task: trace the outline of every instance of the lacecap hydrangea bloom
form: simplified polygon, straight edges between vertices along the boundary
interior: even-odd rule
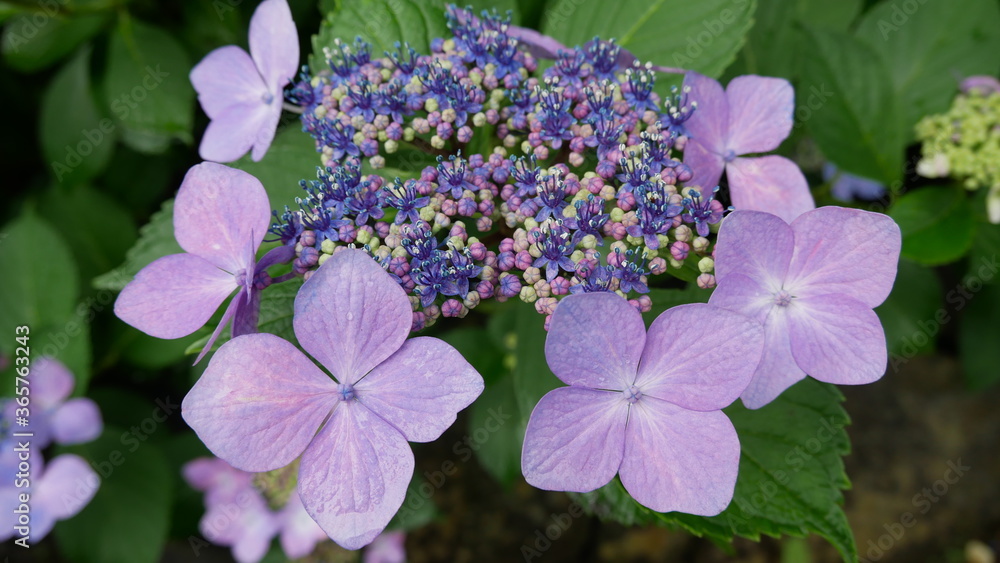
[[[159,338],[172,339],[189,335],[202,327],[235,289],[239,289],[198,359],[210,349],[223,328],[233,321],[233,336],[256,332],[260,292],[274,281],[267,273],[267,267],[288,261],[295,255],[290,247],[277,247],[257,262],[256,253],[269,228],[271,211],[266,192],[260,182],[248,173],[218,164],[207,162],[192,167],[185,176],[174,204],[174,233],[178,243],[187,252],[162,257],[145,266],[122,291],[115,304],[115,314],[125,322],[146,333]]]
[[[423,337],[407,340],[412,320],[410,300],[396,282],[364,251],[344,248],[332,256],[302,287],[295,298],[293,327],[299,344],[334,376],[333,380],[291,343],[269,333],[240,336],[223,345],[182,404],[183,417],[214,454],[239,469],[256,473],[285,467],[300,457],[297,491],[307,512],[336,543],[353,550],[370,543],[384,528],[401,505],[414,468],[414,457],[406,441],[427,442],[435,439],[454,422],[457,412],[471,404],[483,389],[483,379],[454,348],[435,338]]]
[[[299,57],[299,44],[295,26],[286,0],[265,0],[258,5],[250,22],[249,37],[250,54],[239,47],[231,45],[219,48],[210,53],[191,70],[190,78],[202,107],[211,120],[204,134],[199,150],[201,157],[206,160],[221,162],[236,161],[250,149],[253,161],[261,160],[273,141],[283,107],[284,89],[297,72]]]
[[[706,303],[677,306],[659,315],[646,332],[641,315],[621,297],[608,293],[574,295],[564,300],[554,314],[545,347],[546,360],[553,373],[568,386],[549,391],[533,409],[525,433],[521,468],[528,483],[543,489],[588,492],[605,485],[618,473],[623,486],[637,502],[657,512],[676,511],[708,516],[720,513],[732,500],[739,465],[740,445],[734,426],[721,409],[732,403],[749,384],[764,346],[763,329],[756,321]]]
[[[970,191],[982,189],[988,190],[986,198],[987,215],[991,223],[1000,223],[1000,81],[990,76],[973,76],[963,81],[961,85],[962,90],[946,113],[924,117],[916,126],[916,134],[921,143],[922,159],[918,162],[917,171],[920,175],[931,178],[950,176],[960,181],[963,186]]]
[[[487,299],[521,299],[549,319],[561,298],[578,292],[617,291],[641,311],[650,310],[649,278],[675,270],[695,270],[699,287],[713,288],[712,238],[727,208],[717,184],[728,151],[773,150],[791,128],[792,93],[786,82],[758,77],[733,83],[741,95],[701,108],[690,86],[663,99],[654,91],[657,67],[641,64],[614,42],[596,38],[574,49],[511,25],[508,16],[449,7],[447,20],[453,37],[434,39],[427,55],[404,43],[381,55],[363,41],[335,41],[323,49],[327,67],[305,72],[289,93],[289,102],[301,108],[303,129],[314,137],[321,164],[315,179],[301,182],[306,195],[277,216],[271,233],[296,251],[294,269],[306,277],[340,246],[364,244],[416,301],[412,327],[418,331],[442,317],[462,317]],[[813,207],[804,179],[791,162],[776,156],[733,160],[753,182],[730,178],[733,198],[739,185],[747,201],[781,214]],[[703,132],[726,128],[714,136],[698,135],[707,150],[723,153],[690,165],[679,160],[692,134],[688,124],[697,119]],[[379,174],[390,158],[425,162],[430,155],[438,160],[406,178]],[[556,58],[552,66],[541,72],[534,54]],[[498,229],[500,241],[486,246]]]
[[[840,384],[868,384],[884,376],[887,362],[886,338],[878,316],[872,310],[887,298],[894,282],[901,245],[901,232],[893,220],[883,214],[837,207],[823,207],[803,214],[789,224],[779,217],[756,211],[735,211],[723,221],[716,250],[716,272],[718,284],[708,303],[739,312],[763,323],[765,330],[764,354],[741,398],[746,406],[753,409],[766,405],[783,391],[807,375],[824,382]]]

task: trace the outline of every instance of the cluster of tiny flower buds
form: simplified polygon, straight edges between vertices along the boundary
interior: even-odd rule
[[[413,330],[421,330],[441,316],[464,316],[484,299],[522,299],[550,318],[563,294],[597,291],[617,291],[643,313],[651,308],[647,278],[692,264],[701,271],[696,283],[703,288],[714,287],[711,229],[726,212],[714,189],[682,185],[693,177],[692,169],[672,157],[686,142],[684,123],[696,108],[685,92],[676,92],[663,102],[654,91],[655,77],[649,66],[621,67],[621,49],[612,41],[593,40],[583,47],[561,52],[540,79],[534,76],[538,63],[509,31],[509,18],[489,11],[476,18],[470,10],[450,8],[447,16],[453,38],[433,40],[430,55],[421,55],[406,44],[378,59],[360,38],[350,45],[339,41],[325,51],[329,68],[310,76],[306,71],[287,97],[303,107],[302,127],[314,137],[322,162],[315,180],[301,183],[307,195],[277,217],[271,231],[284,243],[296,246],[295,272],[307,276],[341,246],[365,247],[409,293],[414,307]],[[389,178],[377,174],[400,148],[438,161],[411,178]],[[467,154],[474,145],[481,153]]]

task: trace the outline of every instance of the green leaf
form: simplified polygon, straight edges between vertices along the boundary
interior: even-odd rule
[[[861,0],[849,0],[838,2],[825,2],[817,0],[758,0],[758,6],[754,16],[755,22],[735,63],[726,70],[726,75],[731,78],[743,74],[755,74],[779,77],[796,80],[799,76],[803,58],[803,36],[800,27],[806,25],[844,31],[861,9]]]
[[[843,499],[841,490],[850,486],[841,457],[849,452],[849,440],[844,428],[850,420],[840,404],[843,398],[835,387],[808,378],[790,388],[769,405],[752,411],[737,403],[725,409],[737,430],[741,444],[740,467],[733,500],[724,512],[712,518],[678,513],[655,513],[633,501],[617,479],[593,493],[571,494],[588,512],[628,525],[655,522],[727,544],[736,535],[757,541],[762,534],[774,536],[787,535],[799,537],[814,533],[828,539],[846,560],[856,560],[857,552],[852,533],[840,504]]]
[[[66,559],[81,563],[154,563],[160,560],[168,531],[172,493],[172,478],[166,460],[155,444],[129,438],[129,442],[122,439],[124,430],[108,426],[98,440],[84,445],[71,447],[64,450],[82,456],[101,476],[100,487],[91,502],[74,518],[57,523],[55,531],[61,549]]]
[[[858,175],[891,183],[901,177],[905,133],[896,108],[898,104],[884,64],[868,45],[845,33],[807,27],[805,34],[805,59],[799,91],[797,117],[806,123],[826,157],[842,169]],[[814,96],[802,96],[802,92],[813,92]]]
[[[1000,340],[1000,325],[996,321],[996,313],[1000,308],[1000,285],[995,284],[987,285],[980,284],[967,284],[964,289],[966,294],[973,295],[972,301],[961,297],[962,309],[966,309],[962,315],[959,330],[959,349],[966,383],[971,389],[980,390],[996,384],[1000,379],[1000,349],[997,345]],[[990,276],[996,276],[995,267]]]
[[[85,395],[91,376],[91,364],[90,317],[92,310],[81,304],[79,310],[68,314],[62,318],[48,323],[31,327],[31,349],[33,361],[43,356],[53,357],[63,363],[74,376],[75,384],[73,392],[74,396]]]
[[[43,94],[40,117],[40,137],[43,154],[56,181],[65,184],[73,184],[85,181],[97,175],[106,167],[114,151],[116,132],[114,124],[98,107],[91,88],[89,63],[92,50],[86,45],[56,74]]]
[[[523,421],[526,424],[531,412],[543,395],[562,384],[551,371],[546,362],[544,348],[547,334],[544,328],[544,317],[536,312],[532,306],[518,301],[512,307],[512,315],[514,315],[514,353],[515,361],[512,372],[515,397],[517,405]]]
[[[150,222],[141,228],[139,238],[135,245],[127,251],[125,263],[93,280],[93,286],[98,289],[106,289],[119,291],[132,280],[139,270],[158,258],[171,254],[175,254],[184,252],[174,238],[173,227],[173,199],[165,202],[160,210],[152,216]]]
[[[2,52],[6,61],[12,68],[24,72],[33,72],[46,68],[73,51],[79,45],[99,32],[107,20],[107,14],[96,13],[77,16],[51,15],[43,11],[18,15],[11,18],[5,26],[2,41]]]
[[[711,295],[712,291],[707,289],[701,289],[696,284],[691,283],[683,289],[666,289],[652,288],[648,294],[652,302],[651,310],[643,315],[644,320],[648,326],[659,315],[669,309],[679,305],[694,303],[707,303]]]
[[[718,77],[733,60],[744,43],[745,37],[753,23],[756,0],[704,0],[697,2],[682,0],[624,0],[611,6],[600,0],[561,0],[548,9],[542,27],[542,32],[557,39],[569,47],[583,44],[597,36],[603,39],[617,39],[620,45],[633,53],[640,61],[697,71],[712,77]]]
[[[522,477],[520,459],[527,418],[531,411],[523,415],[518,406],[514,390],[514,379],[512,374],[507,374],[498,381],[486,388],[482,394],[470,407],[469,428],[468,435],[475,445],[475,452],[480,463],[492,476],[505,485],[511,485]]]
[[[428,524],[435,517],[436,507],[433,498],[434,490],[441,485],[435,485],[422,474],[415,471],[408,486],[402,505],[387,525],[387,529],[402,530],[412,530]],[[454,465],[449,471],[447,467],[442,467],[442,472],[447,471],[447,474],[441,473],[440,480],[454,473]],[[430,496],[426,493],[426,488],[421,485],[431,485]],[[454,463],[449,461],[445,463]]]
[[[975,276],[985,283],[995,283],[996,276],[992,275],[997,271],[997,259],[1000,252],[1000,225],[983,221],[979,221],[972,247],[968,255],[969,270],[965,277]]]
[[[935,347],[935,337],[944,321],[938,315],[946,315],[946,311],[941,307],[941,297],[943,293],[939,279],[932,270],[909,261],[902,258],[899,264],[896,283],[886,301],[875,310],[881,320],[885,333],[891,367],[894,371],[898,361],[906,361],[918,354],[933,351]]]
[[[393,52],[395,42],[407,42],[420,53],[428,53],[431,40],[450,36],[445,19],[444,2],[436,0],[352,0],[337,2],[337,10],[327,14],[320,27],[319,33],[312,38],[313,53],[310,59],[310,67],[315,70],[327,68],[322,48],[333,46],[336,39],[351,44],[358,35],[372,45],[372,57],[379,57],[386,51]]]
[[[174,138],[190,145],[192,138],[194,91],[188,80],[191,64],[185,51],[178,41],[160,28],[135,20],[124,20],[131,23],[121,25],[112,33],[108,50],[106,75],[103,84],[104,99],[122,130],[124,143],[138,151],[148,153],[164,152]]]
[[[0,240],[0,272],[4,273],[5,280],[4,291],[0,293],[0,329],[5,334],[13,335],[15,326],[27,325],[32,332],[43,327],[62,325],[74,311],[79,294],[78,272],[66,243],[54,228],[32,212],[28,212],[2,229],[5,236]],[[0,339],[0,348],[10,351],[14,339]]]
[[[303,179],[310,180],[315,179],[317,167],[321,164],[320,156],[315,149],[315,143],[311,136],[301,130],[299,126],[294,124],[281,129],[277,134],[265,157],[260,162],[253,162],[248,154],[230,165],[251,174],[261,181],[268,193],[270,203],[273,209],[283,209],[284,205],[294,206],[295,197],[303,197],[304,193],[299,183]]]
[[[857,36],[868,42],[885,62],[898,97],[907,139],[913,139],[913,127],[922,116],[946,111],[955,95],[958,80],[967,76],[979,74],[995,75],[998,69],[997,54],[1000,50],[1000,6],[993,0],[956,0],[949,2],[900,2],[885,0],[867,12],[857,28]]]
[[[964,256],[971,246],[975,235],[976,223],[964,190],[959,187],[948,187],[930,186],[904,194],[890,210],[889,214],[898,224],[902,232],[902,256],[919,263],[929,265],[938,265],[954,261]]]
[[[129,213],[114,200],[90,187],[79,185],[69,189],[56,188],[49,190],[40,207],[42,215],[53,223],[67,241],[72,241],[71,250],[79,267],[81,278],[88,282],[98,275],[111,269],[120,262],[137,239],[137,229]]]

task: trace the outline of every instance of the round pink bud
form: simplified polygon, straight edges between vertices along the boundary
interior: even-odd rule
[[[697,280],[697,284],[700,288],[705,289],[710,289],[716,287],[716,280],[714,275],[705,273],[698,276]]]
[[[515,268],[521,270],[526,270],[530,268],[534,260],[532,256],[525,250],[517,252],[515,256]]]
[[[658,256],[650,261],[649,264],[650,272],[654,275],[658,275],[662,274],[666,272],[667,264],[666,260],[663,258]]]
[[[673,258],[678,261],[684,261],[687,257],[690,250],[690,247],[686,242],[676,241],[670,245],[670,253]]]
[[[544,315],[549,315],[554,314],[557,303],[557,299],[553,297],[542,297],[535,301],[534,305],[537,312]]]
[[[562,276],[556,276],[550,284],[552,295],[565,295],[569,292],[570,284],[569,280]]]
[[[485,232],[489,231],[492,227],[492,219],[488,217],[480,217],[476,223],[477,229],[481,232]]]

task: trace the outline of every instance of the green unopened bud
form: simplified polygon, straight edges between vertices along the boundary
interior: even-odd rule
[[[369,163],[373,170],[378,170],[384,168],[386,162],[384,157],[380,155],[375,155],[369,159]]]
[[[371,241],[372,235],[368,231],[358,229],[356,236],[356,242],[362,245],[366,245]]]
[[[321,244],[321,251],[325,254],[333,254],[336,246],[334,242],[329,239],[325,239]]]
[[[320,255],[318,259],[318,266],[322,266],[331,256],[330,254],[324,254],[320,254]]]
[[[451,108],[446,108],[441,113],[441,117],[442,121],[450,123],[454,123],[457,118],[457,112]]]
[[[384,143],[384,147],[387,154],[391,154],[395,153],[398,149],[399,145],[398,141],[392,140],[386,140]]]
[[[531,286],[523,286],[520,291],[519,298],[524,302],[529,303],[533,303],[537,298],[535,289]]]
[[[388,141],[388,137],[386,131],[382,130],[377,132],[377,139],[380,143],[384,143]]]
[[[581,250],[577,249],[571,253],[570,258],[574,263],[578,263],[585,258],[585,253]]]
[[[446,143],[444,139],[437,135],[434,135],[431,139],[431,145],[436,149],[444,149]]]
[[[644,237],[639,237],[628,235],[625,240],[630,244],[634,246],[644,246]]]
[[[529,232],[533,229],[538,228],[539,224],[534,218],[527,218],[524,222],[524,229]]]
[[[486,118],[485,114],[481,112],[478,112],[472,116],[472,122],[475,127],[483,127],[486,123]]]
[[[456,235],[449,238],[447,244],[455,249],[459,251],[463,250],[465,247],[465,243],[462,238]]]
[[[624,217],[625,213],[622,209],[618,207],[614,207],[610,212],[610,220],[614,222],[621,222]]]
[[[376,252],[379,248],[381,244],[379,237],[372,237],[368,244],[369,247],[372,252]]]
[[[407,142],[412,142],[415,137],[415,130],[411,127],[406,127],[403,132],[403,140]]]
[[[710,242],[707,238],[699,236],[694,239],[692,243],[692,247],[694,251],[700,253],[704,252],[709,248]]]
[[[714,260],[710,257],[703,257],[698,263],[698,267],[700,272],[705,273],[712,273],[714,270]]]
[[[424,107],[427,112],[433,112],[439,110],[439,104],[435,98],[429,98],[424,102]]]

